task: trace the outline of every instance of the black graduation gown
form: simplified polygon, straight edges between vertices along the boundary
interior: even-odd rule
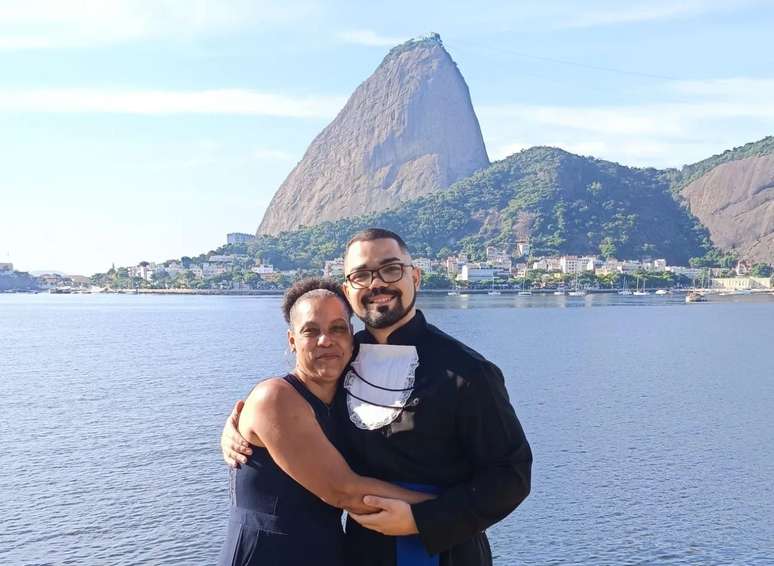
[[[390,335],[387,344],[416,346],[420,363],[416,370],[414,390],[400,416],[390,424],[375,430],[360,430],[350,421],[346,405],[346,390],[340,389],[336,409],[349,462],[358,473],[393,482],[405,482],[438,486],[442,493],[437,499],[413,505],[412,510],[423,546],[431,554],[440,554],[440,566],[469,566],[490,565],[492,561],[485,530],[511,513],[527,496],[530,489],[532,453],[508,396],[501,371],[478,353],[426,322],[422,313],[418,311],[413,319]],[[349,566],[395,566],[395,539],[365,529],[350,519],[346,525],[345,549]],[[366,330],[356,335],[357,343],[377,343]]]

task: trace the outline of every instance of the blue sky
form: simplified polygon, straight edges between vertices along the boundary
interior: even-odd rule
[[[0,261],[12,261],[17,269],[89,274],[111,267],[197,254],[219,246],[229,231],[253,232],[272,196],[315,135],[332,119],[358,84],[372,72],[393,44],[430,31],[438,32],[466,79],[492,161],[532,145],[554,145],[578,153],[638,166],[678,166],[774,133],[774,51],[771,46],[774,4],[755,0],[611,2],[437,2],[270,2],[239,0],[0,1]]]

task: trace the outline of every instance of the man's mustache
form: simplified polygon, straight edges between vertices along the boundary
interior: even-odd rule
[[[400,291],[392,289],[386,288],[380,288],[373,290],[363,297],[362,301],[361,301],[364,305],[369,303],[373,299],[379,296],[384,295],[398,297],[402,296],[401,295]]]

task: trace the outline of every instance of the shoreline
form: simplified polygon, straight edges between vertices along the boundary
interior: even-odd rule
[[[137,295],[191,295],[214,296],[282,296],[286,289],[248,289],[244,290],[222,289],[193,289],[179,288],[177,289],[125,289],[103,290],[94,292],[87,290],[71,290],[63,292],[55,292],[50,294],[68,294],[79,295],[102,294]],[[454,289],[450,288],[438,289],[420,288],[422,295],[447,295],[451,292],[457,292],[456,296],[477,295],[487,295],[492,289]],[[695,291],[709,295],[725,295],[729,290],[719,289],[707,289],[675,288],[669,290],[671,294],[683,294]],[[617,294],[621,289],[585,289],[586,295],[594,295]],[[0,292],[4,294],[49,294],[48,290],[8,290]],[[533,289],[530,296],[554,296],[556,289]],[[521,289],[495,289],[499,294],[504,295],[520,296]],[[774,294],[774,289],[754,289],[751,294]],[[658,289],[646,289],[652,294]],[[566,292],[564,296],[568,296]]]

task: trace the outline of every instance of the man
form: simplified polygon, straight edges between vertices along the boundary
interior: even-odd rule
[[[488,565],[493,562],[484,530],[505,517],[525,499],[530,490],[532,453],[509,400],[500,369],[476,352],[427,323],[415,304],[421,273],[413,264],[406,245],[398,235],[384,229],[369,229],[355,235],[346,247],[344,291],[355,313],[367,327],[355,336],[360,349],[343,381],[335,406],[350,465],[359,473],[438,494],[438,498],[414,505],[368,496],[364,502],[379,511],[369,515],[351,515],[346,526],[348,562],[351,566],[392,566],[413,563],[409,557],[435,555],[432,562],[441,566]],[[235,428],[238,416],[238,404],[224,428],[221,444],[226,461],[235,465],[248,450]]]

